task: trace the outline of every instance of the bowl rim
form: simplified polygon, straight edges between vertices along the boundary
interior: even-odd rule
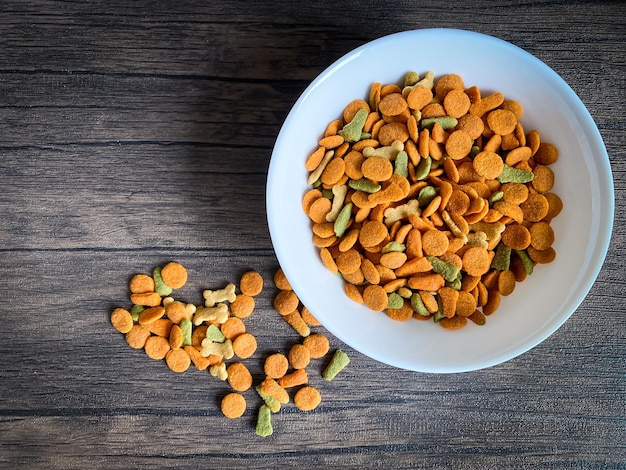
[[[274,176],[278,163],[277,155],[289,126],[301,106],[324,80],[370,48],[380,46],[387,42],[394,41],[400,37],[413,35],[430,36],[443,34],[456,36],[460,39],[478,40],[490,42],[497,46],[506,48],[532,62],[554,81],[558,82],[561,89],[584,121],[586,130],[593,141],[593,148],[599,152],[595,162],[606,184],[602,189],[603,202],[609,204],[601,207],[604,226],[604,234],[597,234],[597,243],[593,246],[594,254],[588,268],[589,274],[581,289],[571,296],[567,305],[568,314],[561,316],[538,334],[526,339],[514,349],[487,359],[470,367],[461,367],[457,369],[420,367],[414,367],[410,364],[399,362],[392,362],[355,346],[346,333],[336,331],[331,327],[324,325],[328,331],[346,344],[373,359],[403,369],[423,372],[446,373],[456,373],[477,370],[503,363],[530,350],[545,340],[564,324],[584,300],[595,282],[606,258],[613,230],[614,214],[614,193],[613,180],[610,162],[602,137],[590,113],[576,93],[553,69],[533,55],[521,48],[504,40],[481,33],[460,29],[438,28],[429,28],[396,32],[365,43],[342,56],[326,68],[306,87],[290,110],[282,125],[273,149],[267,175],[266,198],[266,213],[270,235],[278,261],[289,279],[293,273],[290,265],[286,263],[281,248],[277,243],[272,189],[275,180]],[[303,287],[296,282],[292,285],[299,296],[303,295]]]

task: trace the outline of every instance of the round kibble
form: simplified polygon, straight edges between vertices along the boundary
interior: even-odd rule
[[[268,356],[265,361],[264,366],[264,371],[267,376],[273,379],[277,379],[283,377],[287,373],[289,366],[289,362],[286,356],[280,353],[275,353]]]
[[[256,339],[252,334],[248,333],[244,333],[239,335],[234,339],[232,344],[233,350],[235,355],[242,359],[246,359],[252,356],[257,349],[257,343]]]
[[[240,392],[243,392],[247,390],[252,386],[253,380],[252,376],[247,367],[243,363],[239,362],[235,362],[228,366],[227,369],[228,379],[227,377],[228,382],[233,389]]]
[[[295,393],[294,398],[294,403],[300,410],[305,411],[310,411],[318,407],[321,402],[321,396],[318,390],[311,386],[304,386]]]
[[[326,355],[329,351],[330,347],[329,341],[326,336],[318,333],[310,335],[304,339],[303,344],[309,350],[311,358],[317,359],[322,357]]]
[[[274,300],[274,307],[277,312],[282,315],[287,315],[296,310],[299,304],[299,299],[293,291],[287,291],[285,290],[278,293]]]
[[[128,333],[133,327],[133,320],[131,314],[126,309],[120,308],[115,308],[111,314],[111,322],[114,328],[121,333]]]
[[[248,271],[242,275],[239,285],[240,291],[244,294],[252,297],[258,295],[262,291],[263,287],[263,280],[262,275],[255,271]]]
[[[254,310],[255,306],[255,302],[254,298],[248,295],[244,294],[237,294],[235,299],[230,305],[230,309],[232,313],[235,317],[242,318],[246,318],[251,315]]]
[[[222,399],[221,406],[221,410],[225,417],[232,419],[240,418],[244,413],[246,408],[246,401],[243,395],[233,392],[228,394]]]
[[[289,362],[294,369],[303,369],[308,366],[311,358],[310,352],[308,348],[302,344],[294,344],[290,349],[287,357]]]
[[[161,270],[161,277],[164,283],[169,287],[173,289],[177,289],[182,287],[186,284],[188,275],[186,270],[181,264],[174,262],[170,262],[164,266]]]

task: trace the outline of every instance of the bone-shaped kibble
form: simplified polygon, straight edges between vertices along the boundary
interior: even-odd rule
[[[488,248],[487,236],[485,232],[477,231],[478,232],[473,232],[467,235],[467,245],[480,247],[484,249]]]
[[[369,147],[365,147],[362,152],[365,157],[380,157],[385,158],[389,160],[395,160],[398,153],[404,149],[404,144],[400,141],[395,140],[390,146],[386,146],[377,148]]]
[[[207,338],[205,338],[201,344],[201,348],[200,353],[205,357],[212,355],[220,356],[226,359],[231,359],[234,355],[231,339],[227,339],[222,343],[214,342]]]
[[[233,283],[229,283],[225,288],[218,290],[213,291],[211,290],[203,290],[203,296],[205,300],[205,307],[213,307],[216,303],[226,301],[230,302],[234,302],[236,297],[235,290],[235,286]]]
[[[327,222],[334,222],[339,214],[343,206],[344,201],[347,193],[347,185],[343,184],[344,185],[337,185],[333,186],[332,190],[333,196],[334,194],[331,211],[326,215]]]
[[[221,363],[210,366],[209,371],[211,375],[218,378],[223,381],[227,380],[228,376],[227,369],[226,371],[226,366],[224,363]]]
[[[494,240],[500,237],[506,226],[500,222],[489,223],[480,221],[469,225],[470,231],[479,232],[483,232],[487,235],[487,240]]]
[[[444,210],[441,215],[443,219],[446,224],[450,229],[450,230],[456,238],[461,238],[465,244],[468,242],[468,237],[458,226],[453,220],[447,211]]]
[[[389,226],[397,221],[402,219],[407,218],[412,214],[420,215],[421,211],[420,212],[419,201],[415,199],[413,199],[408,202],[404,204],[394,207],[387,208],[384,212],[384,221],[385,225]]]
[[[193,323],[197,326],[201,324],[206,321],[215,321],[220,324],[223,324],[229,318],[229,313],[227,305],[223,303],[221,303],[214,307],[207,307],[199,306],[196,311],[193,317]]]

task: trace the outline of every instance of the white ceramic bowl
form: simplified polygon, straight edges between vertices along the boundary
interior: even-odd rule
[[[280,264],[300,299],[332,334],[348,345],[375,360],[408,370],[439,373],[470,371],[499,364],[527,351],[548,337],[566,321],[587,295],[603,264],[612,230],[614,204],[613,183],[608,157],[600,134],[585,106],[570,87],[550,68],[532,55],[509,43],[489,36],[461,30],[429,29],[397,33],[368,43],[347,54],[329,67],[312,82],[296,102],[286,119],[275,144],[268,173],[266,200],[270,235]],[[346,298],[341,280],[322,265],[317,248],[312,245],[311,223],[301,208],[301,199],[307,188],[304,163],[331,120],[337,119],[347,103],[356,98],[366,99],[372,82],[400,83],[407,71],[415,71],[421,74],[430,70],[438,76],[448,73],[459,73],[467,86],[476,85],[484,92],[501,91],[508,98],[519,101],[525,107],[521,122],[526,130],[538,129],[543,140],[555,144],[560,152],[559,160],[552,167],[556,175],[554,191],[563,199],[564,209],[552,223],[556,236],[554,246],[558,256],[553,263],[537,266],[533,274],[517,286],[512,295],[503,298],[498,311],[489,317],[485,326],[471,324],[460,330],[448,331],[429,321],[394,322],[381,312],[375,312]]]

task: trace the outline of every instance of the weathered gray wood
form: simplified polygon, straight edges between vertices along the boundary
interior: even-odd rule
[[[445,2],[216,2],[3,0],[0,4],[0,306],[0,468],[365,468],[623,468],[626,461],[626,376],[625,371],[626,293],[626,121],[624,114],[626,83],[626,2]],[[176,296],[200,304],[202,288],[218,288],[250,269],[260,270],[266,281],[255,312],[246,322],[259,341],[259,351],[247,363],[257,383],[262,377],[262,360],[268,352],[285,351],[299,338],[274,310],[272,276],[278,266],[265,219],[264,185],[273,143],[288,110],[311,79],[352,48],[391,32],[426,27],[465,28],[499,37],[524,48],[555,69],[583,99],[604,137],[615,179],[616,210],[613,237],[606,262],[588,297],[565,325],[534,350],[491,369],[456,375],[417,374],[377,363],[331,337],[332,347],[346,349],[353,363],[330,384],[319,376],[325,361],[314,361],[308,375],[324,396],[319,410],[305,414],[289,404],[274,419],[275,435],[264,440],[254,435],[255,412],[261,402],[252,390],[245,393],[249,406],[242,420],[226,420],[219,411],[219,400],[230,388],[206,372],[192,371],[178,375],[129,346],[108,322],[112,308],[129,305],[127,283],[131,275],[175,259],[189,268],[190,281]]]

